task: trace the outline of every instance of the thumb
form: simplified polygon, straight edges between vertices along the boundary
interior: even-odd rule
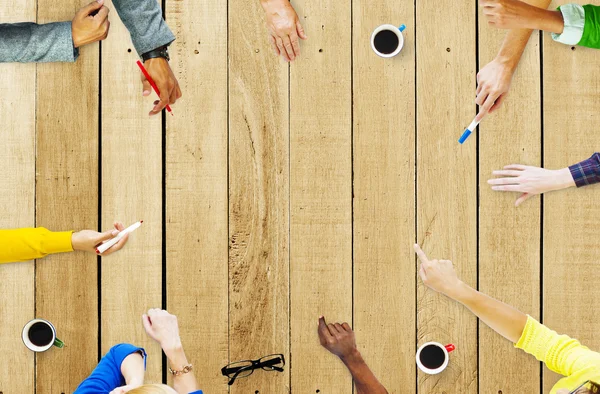
[[[326,327],[326,324],[324,316],[320,316],[319,319],[319,323],[318,321],[319,328],[323,328]]]
[[[143,92],[143,96],[147,96],[150,95],[151,91],[151,86],[148,80],[142,75]]]
[[[516,208],[518,206],[525,201],[531,197],[531,194],[527,193],[524,193],[516,200],[515,204]]]
[[[299,20],[297,21],[296,22],[296,26],[297,32],[299,37],[304,40],[308,38],[307,37],[301,24]]]
[[[81,12],[86,16],[88,16],[92,14],[103,6],[104,2],[104,0],[95,0],[90,3],[82,8],[80,11]]]
[[[153,335],[152,336],[153,331],[149,316],[147,314],[143,314],[142,317],[142,319],[143,325],[147,333],[152,337]]]
[[[109,240],[113,238],[119,234],[119,231],[115,229],[111,230],[109,230],[105,232],[99,234],[97,241],[100,242]]]

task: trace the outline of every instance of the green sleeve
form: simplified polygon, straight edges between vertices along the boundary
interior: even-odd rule
[[[600,49],[600,6],[588,4],[583,6],[585,13],[585,23],[583,33],[581,40],[578,45],[586,47]]]

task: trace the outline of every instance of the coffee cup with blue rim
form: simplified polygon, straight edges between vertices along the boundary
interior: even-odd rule
[[[44,352],[55,346],[59,348],[64,348],[64,343],[56,337],[56,329],[49,321],[42,319],[33,319],[25,325],[22,331],[22,338],[23,342],[27,348],[35,352]]]
[[[402,25],[398,27],[390,24],[384,24],[377,27],[373,32],[371,36],[371,46],[374,52],[379,56],[385,58],[390,58],[396,56],[403,49],[404,40],[402,32],[405,30],[406,26]]]

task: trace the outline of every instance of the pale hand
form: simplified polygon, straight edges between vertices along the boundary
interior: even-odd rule
[[[159,57],[160,58],[152,58],[145,61],[144,66],[150,76],[155,83],[160,93],[160,100],[154,101],[154,108],[148,113],[151,116],[158,114],[168,105],[174,104],[182,95],[181,89],[175,76],[167,60]],[[150,84],[145,77],[143,73],[141,73],[141,79],[143,86],[143,96],[147,96],[151,94],[152,88]]]
[[[479,5],[482,7],[483,13],[486,17],[489,25],[503,29],[509,29],[530,28],[531,19],[536,17],[537,7],[531,5],[518,0],[480,0]]]
[[[500,177],[488,180],[488,184],[492,185],[492,190],[499,191],[519,192],[522,193],[515,203],[516,207],[533,195],[567,188],[576,185],[568,168],[557,170],[550,170],[537,167],[514,164],[506,166],[501,170],[493,171],[493,175]]]
[[[419,271],[419,275],[425,285],[435,291],[446,295],[451,298],[456,298],[457,293],[463,285],[463,283],[458,277],[454,269],[452,262],[448,260],[439,260],[435,259],[431,260],[427,257],[418,244],[414,244],[414,249],[421,263]]]
[[[320,316],[318,323],[318,334],[321,345],[329,351],[342,359],[352,356],[357,351],[355,337],[354,333],[348,323],[344,322],[344,323],[327,324],[324,317]]]
[[[170,353],[179,350],[181,346],[177,317],[169,313],[165,310],[157,309],[150,309],[147,313],[142,316],[143,325],[148,335],[154,340],[159,343],[168,358]]]
[[[495,59],[480,69],[477,75],[477,86],[475,103],[480,107],[476,120],[480,122],[487,114],[495,112],[502,104],[511,86],[514,69],[506,62]]]
[[[104,0],[99,0],[92,2],[78,11],[72,21],[72,35],[74,47],[77,48],[98,41],[104,40],[107,36],[109,31],[110,25],[108,18],[109,10],[104,4]]]
[[[114,222],[114,229],[102,233],[92,230],[83,230],[73,233],[71,241],[73,249],[94,253],[96,254],[96,247],[105,242],[117,236],[120,231],[124,230],[123,224],[119,222]],[[113,253],[119,250],[127,243],[128,235],[126,235],[114,245],[101,254],[102,257]]]
[[[270,42],[276,55],[281,55],[287,62],[292,61],[300,55],[300,51],[299,38],[305,40],[307,37],[301,25],[297,14],[291,4],[288,0],[264,0],[262,4],[265,11]]]

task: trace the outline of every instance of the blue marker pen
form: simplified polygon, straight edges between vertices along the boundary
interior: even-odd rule
[[[471,134],[475,129],[478,126],[479,122],[474,119],[461,136],[458,141],[462,145]]]

